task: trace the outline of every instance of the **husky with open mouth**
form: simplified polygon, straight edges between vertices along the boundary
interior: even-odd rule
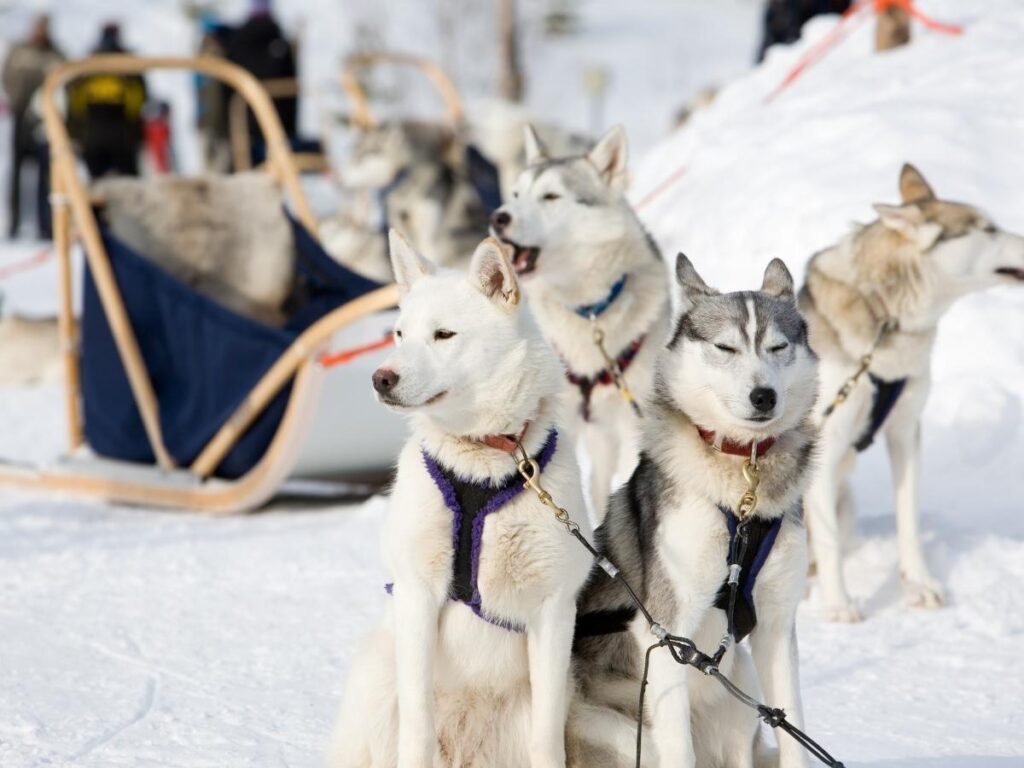
[[[668,281],[666,264],[623,195],[626,178],[626,139],[621,127],[613,128],[588,154],[551,159],[532,128],[526,127],[527,168],[517,177],[511,198],[491,216],[492,233],[515,248],[513,263],[543,333],[567,367],[567,385],[575,397],[578,416],[574,431],[589,456],[592,470],[590,489],[591,511],[600,520],[615,474],[625,479],[635,464],[640,409],[650,390],[654,357],[668,331]]]
[[[332,765],[338,768],[460,766],[486,768],[564,768],[567,762],[565,728],[572,687],[569,671],[576,599],[591,566],[590,556],[533,492],[525,488],[512,453],[520,450],[533,459],[545,487],[568,509],[581,510],[583,501],[574,454],[557,428],[558,403],[562,396],[561,366],[522,305],[517,278],[501,244],[490,238],[476,248],[468,274],[437,270],[392,230],[390,255],[402,294],[395,349],[372,377],[379,401],[409,416],[413,434],[400,456],[383,537],[383,552],[391,580],[385,621],[351,660],[345,697],[332,748]],[[584,534],[590,535],[585,518],[576,516]],[[570,754],[569,765],[587,765]]]
[[[618,567],[657,621],[670,633],[692,639],[705,653],[721,652],[719,669],[743,690],[756,692],[758,681],[770,705],[783,708],[797,727],[803,727],[794,618],[806,585],[807,541],[801,518],[801,497],[810,479],[816,434],[811,412],[817,394],[815,357],[808,344],[805,324],[797,309],[791,275],[779,259],[768,264],[761,290],[722,294],[707,286],[682,253],[676,265],[683,298],[674,333],[657,360],[654,391],[643,425],[639,464],[627,484],[612,496],[607,515],[596,534],[600,551]],[[748,768],[774,760],[757,740],[757,714],[729,696],[717,682],[690,667],[679,666],[663,647],[652,652],[645,711],[649,737],[643,743],[661,766]],[[646,651],[657,640],[620,585],[596,571],[580,600],[574,659],[583,698],[596,723],[602,710],[636,714],[638,688]],[[777,763],[784,768],[806,767],[807,755],[793,739],[781,736]],[[587,739],[616,736],[616,720],[606,715],[607,727],[588,727]],[[749,636],[750,652],[738,642]]]
[[[841,570],[842,534],[852,516],[852,499],[845,478],[854,465],[857,452],[866,449],[880,432],[885,438],[896,488],[896,513],[900,571],[909,604],[931,608],[943,604],[943,589],[928,571],[920,540],[917,490],[920,461],[920,421],[930,386],[930,362],[939,320],[953,302],[967,293],[1003,284],[1024,284],[1024,237],[1003,231],[975,207],[939,199],[917,169],[905,164],[900,175],[901,205],[875,205],[879,219],[854,231],[836,245],[813,256],[799,302],[809,324],[811,344],[821,359],[821,395],[817,412],[823,420],[821,466],[807,496],[807,520],[827,617],[841,621],[857,621],[861,614],[848,595]]]

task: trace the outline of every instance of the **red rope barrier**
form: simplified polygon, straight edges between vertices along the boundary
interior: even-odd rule
[[[901,8],[910,16],[934,31],[952,35],[962,34],[963,27],[938,21],[924,14],[912,0],[861,0],[849,7],[831,31],[816,44],[807,49],[785,76],[783,80],[765,99],[765,103],[769,103],[794,82],[798,77],[844,39],[868,17],[860,12],[870,8],[878,15],[893,7]],[[855,16],[859,18],[857,26],[848,24]]]
[[[0,282],[1,282],[18,273],[30,270],[41,265],[50,259],[53,255],[53,251],[48,247],[44,247],[30,257],[10,265],[0,268]]]
[[[328,368],[347,363],[359,357],[391,346],[394,342],[393,338],[390,334],[379,341],[352,348],[331,354],[325,354],[320,357],[319,362],[323,367]]]
[[[666,177],[640,200],[633,207],[635,211],[641,210],[663,194],[669,188],[684,175],[687,170],[685,166],[681,166]]]

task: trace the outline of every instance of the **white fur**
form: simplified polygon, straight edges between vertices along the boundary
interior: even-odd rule
[[[517,433],[527,421],[531,423],[523,444],[530,454],[538,452],[556,418],[561,369],[520,303],[515,276],[498,243],[486,240],[475,252],[469,276],[437,270],[392,234],[392,256],[403,293],[396,348],[383,365],[400,377],[390,396],[391,406],[410,413],[413,435],[400,457],[383,540],[384,559],[395,587],[388,599],[385,623],[354,658],[332,750],[332,766],[391,766],[425,768],[435,765],[554,768],[566,765],[565,725],[571,689],[569,663],[577,594],[589,570],[589,556],[528,489],[486,520],[478,582],[486,611],[526,626],[525,636],[495,627],[447,597],[452,573],[452,515],[426,470],[420,452],[422,448],[462,475],[479,479],[503,477],[514,464],[508,455],[475,440],[493,433]],[[569,510],[582,510],[578,473],[570,446],[562,443],[541,478],[546,488]],[[455,333],[450,338],[437,338],[437,330]]]
[[[623,195],[627,152],[622,128],[613,128],[587,156],[537,172],[547,153],[536,133],[528,126],[524,141],[529,165],[514,183],[512,196],[501,209],[512,217],[509,226],[498,234],[519,245],[540,247],[536,270],[522,276],[523,287],[543,333],[572,372],[589,377],[607,366],[593,341],[591,322],[575,314],[574,307],[601,302],[622,274],[629,275],[624,291],[597,321],[605,334],[605,349],[614,359],[634,340],[646,332],[647,340],[625,374],[626,383],[642,404],[651,386],[654,358],[668,331],[668,288],[664,263],[652,253],[644,230]],[[592,421],[576,417],[573,428],[590,459],[592,473],[589,497],[595,519],[601,520],[614,477],[624,481],[635,466],[639,425],[635,414],[613,385],[595,387],[591,403]],[[577,387],[567,383],[567,388],[579,405],[580,399]]]

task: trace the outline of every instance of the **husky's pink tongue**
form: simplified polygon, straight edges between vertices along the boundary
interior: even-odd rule
[[[525,274],[533,271],[535,267],[537,257],[539,253],[539,249],[532,247],[525,247],[516,245],[512,264],[517,274]]]

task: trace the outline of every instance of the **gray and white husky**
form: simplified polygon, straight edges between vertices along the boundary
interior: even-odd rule
[[[930,387],[930,361],[939,320],[952,303],[964,294],[1002,284],[1024,282],[1024,238],[1002,231],[975,207],[938,199],[919,171],[906,164],[900,174],[901,205],[875,205],[879,219],[850,233],[836,245],[813,256],[799,302],[809,324],[811,344],[821,361],[821,395],[817,411],[820,419],[832,404],[838,391],[860,366],[862,359],[877,343],[867,368],[840,405],[835,405],[823,423],[820,468],[807,495],[807,521],[827,615],[834,620],[855,621],[861,616],[847,593],[841,569],[840,519],[852,517],[851,497],[845,479],[854,464],[857,451],[867,446],[878,431],[884,433],[896,488],[896,514],[900,569],[909,604],[930,607],[943,604],[943,590],[927,568],[920,541],[917,492],[920,456],[920,419]]]
[[[538,462],[544,487],[571,510],[580,510],[583,500],[573,450],[560,444],[556,428],[562,369],[522,305],[517,279],[501,244],[491,238],[478,245],[468,274],[437,270],[392,230],[391,257],[402,295],[394,350],[373,377],[379,401],[409,416],[413,434],[400,456],[383,539],[383,554],[393,584],[384,622],[352,660],[340,720],[332,748],[332,765],[339,767],[396,766],[405,768],[453,765],[486,768],[565,768],[565,727],[572,687],[569,673],[576,599],[589,571],[590,557],[534,494],[524,488],[511,453],[517,442]]]
[[[598,519],[603,513],[615,474],[625,478],[635,465],[639,422],[631,404],[616,391],[611,364],[594,343],[595,323],[603,334],[604,351],[623,371],[625,383],[640,403],[650,392],[654,358],[669,328],[668,273],[658,251],[624,196],[627,151],[625,135],[620,127],[611,129],[588,154],[550,159],[539,138],[528,125],[526,132],[527,168],[518,176],[510,199],[491,216],[492,233],[515,247],[514,263],[543,334],[559,353],[568,371],[567,386],[575,396],[578,415],[574,430],[591,459],[590,508]]]
[[[320,224],[320,236],[328,252],[345,265],[365,276],[381,281],[390,281],[392,277],[385,234],[390,226],[396,228],[425,256],[440,265],[464,268],[474,247],[487,232],[488,211],[468,176],[466,165],[466,145],[451,128],[421,121],[407,120],[386,122],[374,127],[360,130],[347,160],[340,170],[341,182],[349,189],[369,196],[364,202],[374,208],[361,217],[345,212],[329,217]]]
[[[629,482],[612,496],[606,518],[597,532],[599,547],[640,594],[653,616],[668,632],[690,638],[709,655],[731,636],[719,669],[746,691],[756,691],[758,681],[770,705],[782,707],[796,725],[803,726],[794,620],[805,587],[807,563],[806,533],[801,521],[801,497],[809,480],[816,435],[811,413],[816,394],[816,362],[794,297],[792,277],[777,258],[768,265],[761,290],[722,294],[707,286],[684,255],[679,254],[676,273],[683,293],[673,336],[657,358],[654,394],[643,423],[640,461]],[[730,697],[717,682],[695,670],[678,665],[664,648],[652,654],[646,713],[659,766],[752,766],[758,727],[755,713]],[[635,714],[638,682],[646,649],[657,641],[642,616],[637,615],[620,586],[596,572],[580,600],[575,653],[582,699],[592,706],[591,717],[602,706]],[[759,473],[756,508],[742,524],[739,501],[749,486],[743,470],[753,451]],[[732,633],[727,622],[729,558],[741,565]],[[779,754],[781,766],[806,766],[806,754],[790,739],[782,737]],[[592,724],[585,732],[588,740],[614,733],[614,719],[603,729]],[[749,632],[751,654],[736,642]],[[737,535],[747,549],[732,552]]]

